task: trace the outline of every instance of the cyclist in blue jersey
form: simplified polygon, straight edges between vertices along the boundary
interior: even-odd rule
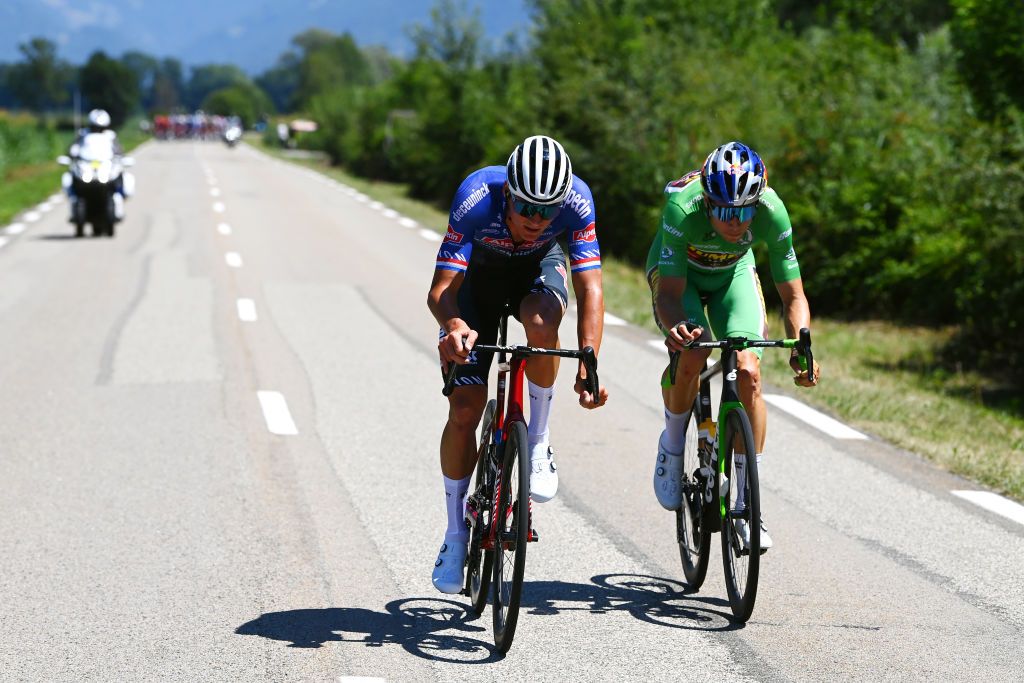
[[[495,344],[500,314],[507,300],[515,317],[523,323],[529,346],[558,348],[558,328],[568,304],[568,275],[563,252],[556,237],[567,236],[570,269],[578,310],[577,334],[579,345],[600,349],[604,311],[600,254],[596,233],[594,200],[587,185],[572,173],[571,161],[560,143],[547,136],[531,136],[515,148],[505,166],[489,166],[471,173],[459,186],[452,203],[447,233],[439,249],[427,304],[441,327],[438,349],[443,368],[453,362],[459,365],[440,446],[440,458],[446,496],[448,526],[433,572],[433,584],[443,593],[458,593],[463,587],[468,531],[464,518],[464,502],[478,453],[475,432],[485,406],[491,354],[475,354],[474,343]],[[530,401],[528,430],[531,466],[530,489],[532,500],[545,503],[555,495],[559,482],[548,435],[548,419],[559,358],[535,356],[528,359],[526,371]],[[607,390],[602,386],[598,397],[584,390],[582,363],[578,369],[575,386],[581,406],[593,410],[607,401]]]

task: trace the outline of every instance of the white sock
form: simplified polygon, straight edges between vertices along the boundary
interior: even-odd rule
[[[529,406],[530,413],[528,427],[528,444],[531,448],[539,443],[547,443],[549,434],[548,421],[554,389],[553,385],[549,387],[541,387],[528,380]]]
[[[672,413],[666,407],[664,411],[665,421],[665,434],[662,443],[662,447],[669,453],[673,455],[681,455],[684,449],[686,434],[686,429],[688,425],[691,412],[689,410],[679,414]]]
[[[448,524],[445,535],[445,541],[467,542],[469,536],[465,521],[465,511],[464,504],[470,481],[471,476],[456,480],[443,475],[446,498],[446,505]]]

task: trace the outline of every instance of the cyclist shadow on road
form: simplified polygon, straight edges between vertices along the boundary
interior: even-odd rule
[[[522,605],[530,615],[555,614],[572,611],[587,611],[598,614],[625,610],[636,619],[665,627],[709,631],[732,631],[743,627],[732,621],[728,601],[717,597],[698,596],[683,584],[671,579],[632,574],[604,574],[591,577],[592,584],[580,584],[555,581],[533,581],[524,583]]]
[[[404,598],[387,603],[384,612],[361,608],[300,609],[267,613],[238,627],[234,633],[241,635],[254,635],[287,642],[293,648],[318,648],[329,642],[361,643],[368,647],[378,647],[387,644],[397,644],[411,654],[427,659],[455,663],[478,664],[496,661],[503,658],[490,641],[489,629],[471,622],[480,619],[470,611],[469,605],[445,599],[427,598]],[[467,633],[485,633],[484,640],[460,634]]]

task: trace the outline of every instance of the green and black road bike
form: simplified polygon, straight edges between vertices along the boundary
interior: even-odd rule
[[[737,392],[737,353],[746,349],[768,347],[795,349],[799,350],[801,367],[808,371],[810,380],[814,382],[810,332],[805,328],[800,330],[799,339],[759,340],[736,337],[706,342],[695,341],[687,344],[686,349],[722,349],[722,359],[700,374],[699,394],[694,403],[687,432],[681,483],[682,504],[676,514],[677,540],[686,581],[692,589],[699,589],[707,575],[711,533],[720,532],[726,586],[733,615],[741,623],[750,619],[756,599],[760,556],[763,552],[760,536],[760,497],[755,444],[748,416]],[[721,397],[716,421],[712,413],[710,379],[720,372],[723,376]],[[679,352],[673,352],[669,368],[670,380],[674,385]],[[748,455],[737,476],[736,455]],[[741,504],[735,504],[742,488]]]

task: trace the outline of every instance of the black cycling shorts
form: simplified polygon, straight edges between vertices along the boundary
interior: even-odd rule
[[[564,253],[555,240],[540,259],[530,259],[523,263],[508,261],[496,263],[490,260],[475,262],[472,258],[458,293],[458,304],[460,315],[470,328],[478,332],[477,344],[496,344],[500,317],[506,300],[510,305],[512,314],[518,321],[522,299],[533,293],[546,293],[556,298],[564,314],[568,301],[568,275]],[[467,364],[459,365],[456,375],[455,386],[479,385],[486,386],[493,354],[472,351]],[[445,331],[440,329],[438,339],[445,337]]]

